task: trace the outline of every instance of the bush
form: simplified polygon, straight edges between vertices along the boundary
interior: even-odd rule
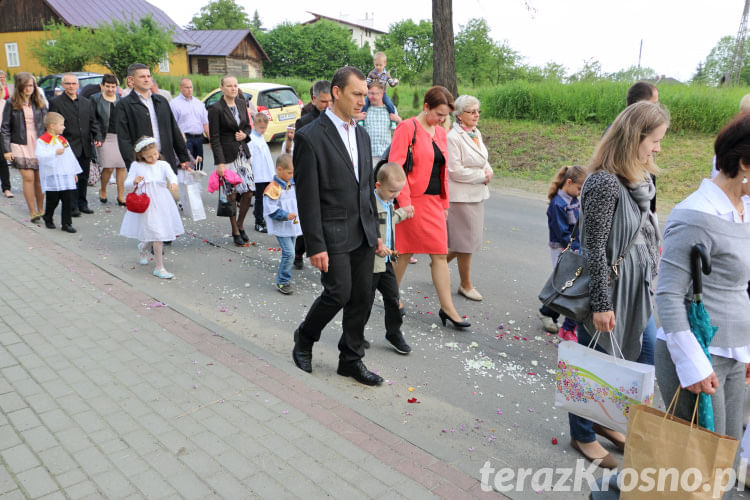
[[[503,119],[525,119],[548,123],[599,123],[605,127],[611,123],[625,106],[625,95],[630,84],[626,82],[611,82],[603,81],[570,83],[513,81],[502,86],[478,90],[476,95],[482,102],[482,108],[485,116]],[[748,92],[748,88],[719,88],[677,85],[661,85],[659,99],[671,113],[671,131],[688,130],[715,134],[738,110],[740,98]]]

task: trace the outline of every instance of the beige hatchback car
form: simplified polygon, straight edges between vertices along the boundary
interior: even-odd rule
[[[288,126],[293,125],[301,115],[302,102],[293,87],[272,83],[239,83],[239,89],[247,100],[254,105],[258,112],[264,113],[269,119],[269,124],[264,136],[267,142],[284,138]],[[223,97],[221,89],[215,89],[206,95],[202,101],[207,108]]]

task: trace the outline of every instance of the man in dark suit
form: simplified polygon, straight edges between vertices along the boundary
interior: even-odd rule
[[[303,109],[301,118],[296,121],[294,129],[298,130],[314,120],[331,105],[331,85],[329,81],[325,80],[319,80],[314,83],[310,90],[311,100]],[[303,269],[303,256],[306,250],[305,245],[304,235],[297,237],[295,245],[295,257],[293,265],[298,269]]]
[[[71,73],[67,73],[62,76],[64,92],[50,100],[49,111],[60,113],[65,119],[65,129],[63,135],[70,145],[83,171],[78,175],[77,184],[77,202],[73,207],[72,216],[80,216],[81,212],[90,214],[94,212],[89,207],[86,199],[88,183],[90,163],[94,153],[92,143],[100,147],[102,138],[94,107],[88,98],[78,96],[79,83],[77,76]]]
[[[186,145],[168,102],[165,98],[158,94],[152,92],[152,80],[150,70],[146,65],[137,63],[128,67],[128,86],[132,83],[133,89],[126,97],[122,98],[117,108],[117,121],[116,125],[119,149],[127,168],[134,160],[134,145],[141,136],[155,137],[157,145],[164,158],[171,166],[176,174],[178,170],[178,157],[181,168],[187,168],[189,164],[189,157]]]
[[[371,286],[376,245],[380,246],[369,136],[364,129],[356,125],[355,118],[361,111],[367,91],[364,73],[348,66],[338,69],[331,82],[332,108],[325,109],[316,120],[296,131],[293,156],[295,167],[294,175],[300,219],[311,264],[320,270],[323,290],[294,334],[293,360],[301,370],[312,372],[312,345],[320,339],[321,331],[343,307],[343,333],[338,344],[340,353],[337,373],[349,376],[366,385],[380,385],[384,379],[367,369],[362,361],[364,354],[364,329],[372,303]]]

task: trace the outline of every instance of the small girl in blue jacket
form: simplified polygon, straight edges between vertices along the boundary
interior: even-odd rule
[[[566,248],[568,244],[579,215],[580,205],[579,197],[586,174],[584,166],[565,166],[558,171],[551,184],[548,195],[549,205],[547,210],[550,256],[554,267],[562,250]],[[557,320],[560,314],[543,305],[538,313],[545,330],[551,333],[558,332],[559,337],[563,340],[577,341],[575,321],[566,317],[561,329],[557,330]],[[579,252],[580,248],[579,236],[577,234],[571,246],[572,251]]]

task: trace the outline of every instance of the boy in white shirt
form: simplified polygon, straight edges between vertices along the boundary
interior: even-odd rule
[[[265,189],[274,177],[274,163],[268,146],[263,136],[268,126],[269,118],[262,112],[258,112],[253,119],[253,129],[251,135],[251,141],[249,145],[251,156],[251,165],[256,187],[254,208],[253,212],[255,220],[255,230],[262,233],[267,233],[267,227],[263,212],[263,194]]]

